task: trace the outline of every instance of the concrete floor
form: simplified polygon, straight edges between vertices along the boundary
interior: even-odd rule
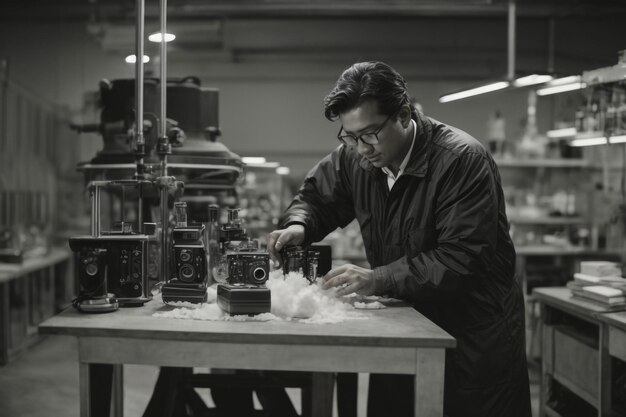
[[[47,417],[52,416],[79,417],[79,389],[76,339],[69,336],[47,336],[12,360],[6,365],[0,368],[0,417]],[[125,386],[124,409],[124,416],[141,416],[150,398],[158,373],[158,368],[150,366],[126,365],[124,369]],[[367,379],[365,374],[359,376],[359,416],[365,416],[365,402],[367,390]],[[531,372],[531,388],[533,415],[538,417],[538,389],[536,372]],[[287,390],[297,411],[300,411],[300,392],[296,389]],[[213,406],[208,390],[197,390],[208,406]],[[334,417],[337,414],[335,406]]]

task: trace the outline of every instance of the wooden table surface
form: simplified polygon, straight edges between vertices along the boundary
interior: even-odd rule
[[[626,311],[619,312],[615,312],[598,315],[598,319],[601,321],[611,325],[620,329],[626,331]]]
[[[295,344],[313,344],[359,346],[419,347],[438,347],[451,348],[455,347],[455,339],[411,307],[398,305],[378,310],[358,310],[367,318],[346,321],[334,324],[312,324],[290,321],[210,321],[153,317],[153,312],[168,311],[172,308],[154,300],[139,308],[124,308],[112,313],[98,314],[81,314],[71,307],[40,324],[40,332],[44,334],[58,334],[78,336],[168,339],[180,339],[211,342]]]
[[[70,308],[42,323],[39,328],[42,334],[72,335],[78,337],[81,396],[81,416],[90,416],[90,405],[98,390],[91,390],[90,374],[93,364],[113,364],[118,376],[124,363],[166,366],[301,371],[311,372],[321,378],[336,372],[355,372],[409,374],[415,375],[415,415],[441,417],[443,413],[443,393],[445,349],[457,346],[455,339],[411,307],[395,304],[380,310],[361,310],[365,319],[355,319],[333,324],[313,324],[290,321],[210,321],[153,317],[152,313],[172,309],[153,299],[143,307],[121,309],[113,313],[95,314],[82,314]],[[332,410],[332,386],[323,388],[320,384],[313,392],[313,416],[329,416]],[[123,392],[123,377],[115,377],[114,392]],[[123,416],[123,407],[118,401],[114,403],[114,415]]]
[[[600,303],[596,303],[592,301],[588,301],[583,298],[573,296],[570,289],[566,287],[542,287],[533,289],[533,296],[542,303],[556,307],[572,314],[586,318],[595,317],[599,314],[607,313],[615,309],[610,306],[605,306]]]

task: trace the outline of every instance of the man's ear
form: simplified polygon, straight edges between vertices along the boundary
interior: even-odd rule
[[[410,125],[411,115],[410,105],[404,105],[399,112],[398,115],[399,118],[403,127],[406,128]]]

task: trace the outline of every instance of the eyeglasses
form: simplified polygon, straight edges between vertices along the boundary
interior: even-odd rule
[[[395,113],[388,116],[387,118],[375,131],[362,134],[358,136],[344,132],[342,136],[343,126],[341,126],[338,134],[337,135],[337,139],[344,144],[348,146],[357,146],[359,138],[364,143],[370,145],[374,145],[379,143],[378,135],[382,130],[386,124],[391,118]]]

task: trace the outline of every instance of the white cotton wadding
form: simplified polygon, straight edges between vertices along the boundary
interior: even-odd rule
[[[232,316],[223,312],[215,302],[216,296],[214,296],[212,302],[197,304],[186,302],[171,302],[166,304],[175,308],[168,311],[162,311],[153,313],[153,317],[160,317],[182,319],[204,320],[213,321],[264,321],[277,320],[277,317],[270,313],[264,313],[253,316],[243,315],[236,315]],[[211,299],[211,291],[216,294],[216,288],[209,288],[209,295],[208,299]],[[153,301],[162,302],[161,295],[154,297]]]
[[[351,305],[336,298],[334,289],[324,290],[317,284],[311,284],[301,273],[291,272],[285,277],[281,271],[272,271],[266,285],[271,291],[272,305],[271,312],[280,318],[299,318],[301,322],[321,324],[341,322],[347,320],[365,318],[362,314],[355,312]]]
[[[353,306],[357,309],[382,309],[386,308],[386,306],[378,301],[368,303],[364,302],[355,302]]]
[[[294,321],[312,324],[319,324],[338,323],[343,321],[368,318],[363,313],[356,311],[347,298],[339,299],[335,297],[336,289],[323,290],[319,284],[310,284],[302,274],[293,272],[284,277],[282,270],[277,270],[270,273],[269,279],[266,284],[271,292],[271,313],[264,313],[253,316],[243,315],[231,316],[220,309],[216,302],[217,295],[215,286],[208,287],[208,302],[201,304],[195,304],[187,302],[168,303],[168,306],[176,307],[169,311],[162,311],[153,313],[153,317],[219,321],[264,321],[277,320]],[[155,296],[153,302],[162,302],[161,294]],[[377,304],[376,303],[360,303],[362,304]]]

